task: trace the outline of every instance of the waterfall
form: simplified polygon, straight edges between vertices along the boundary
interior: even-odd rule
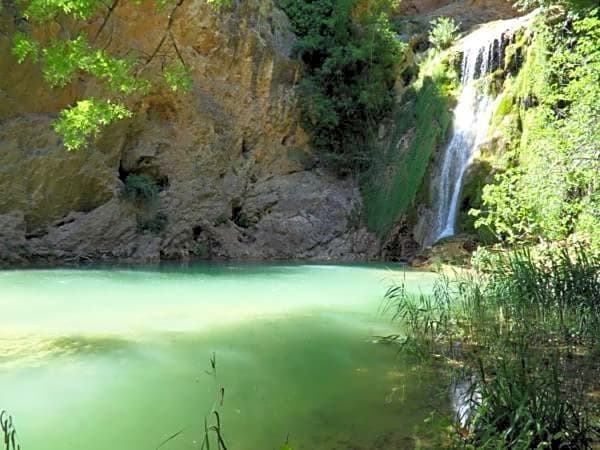
[[[445,237],[454,235],[459,208],[460,195],[466,171],[473,157],[486,138],[494,107],[494,99],[486,90],[485,80],[486,75],[503,66],[504,50],[508,42],[509,31],[513,31],[522,26],[525,18],[519,18],[492,23],[470,34],[459,43],[459,48],[462,53],[461,90],[453,115],[453,127],[451,139],[443,153],[440,172],[435,181],[436,190],[435,203],[433,210],[433,229],[428,243],[433,243]]]

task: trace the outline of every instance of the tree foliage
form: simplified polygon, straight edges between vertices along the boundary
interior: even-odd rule
[[[85,146],[89,138],[96,137],[101,131],[105,127],[118,120],[130,117],[132,113],[123,104],[101,99],[88,98],[84,100],[79,101],[73,106],[61,112],[59,118],[54,124],[54,129],[63,136],[64,144],[68,150],[76,150]]]
[[[20,64],[29,59],[39,65],[45,80],[51,88],[67,86],[81,76],[97,80],[101,91],[95,98],[80,99],[61,113],[54,127],[63,137],[66,148],[70,150],[82,149],[109,124],[133,115],[127,106],[137,96],[147,93],[156,83],[148,73],[151,62],[158,58],[163,72],[162,82],[173,91],[191,89],[192,81],[188,67],[179,49],[171,28],[178,9],[185,0],[157,0],[156,7],[165,15],[167,26],[157,46],[151,54],[136,57],[131,55],[141,54],[136,48],[128,49],[127,54],[119,55],[110,54],[102,45],[102,33],[107,33],[114,9],[118,6],[119,0],[108,3],[102,0],[24,0],[10,5],[18,27],[12,34],[12,53]],[[206,0],[216,8],[231,6],[231,0]],[[45,39],[45,33],[35,32],[39,28],[60,30]],[[97,30],[86,25],[97,18],[101,24]],[[56,27],[46,27],[54,23]]]
[[[545,8],[556,7],[556,6],[573,10],[583,10],[597,6],[597,0],[516,0],[513,5],[522,10],[529,10],[535,8]]]
[[[402,61],[404,46],[395,36],[388,20],[388,13],[394,2],[386,0],[280,0],[280,4],[290,18],[295,32],[300,38],[294,50],[305,66],[305,74],[300,84],[303,124],[311,135],[313,144],[321,153],[322,160],[342,173],[364,168],[368,160],[366,148],[368,137],[368,129],[390,111],[394,97],[393,87],[395,82],[398,64]]]

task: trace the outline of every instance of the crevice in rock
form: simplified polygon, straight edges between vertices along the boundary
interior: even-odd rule
[[[242,228],[249,228],[253,224],[249,217],[243,209],[243,206],[240,200],[236,198],[232,200],[231,207],[231,214],[230,219],[238,226]]]
[[[161,191],[167,190],[169,186],[170,185],[168,176],[164,175],[163,175],[156,178],[156,182],[159,189]]]
[[[197,240],[200,236],[204,230],[202,226],[198,225],[198,226],[193,227],[192,232],[193,236],[193,240]]]
[[[256,242],[256,238],[253,236],[245,232],[242,232],[238,237],[237,239],[239,243],[246,244],[252,244]]]
[[[412,227],[405,219],[401,219],[391,233],[387,240],[383,243],[381,255],[385,261],[394,261],[407,262],[416,256],[419,250],[419,245],[415,240],[412,230]]]
[[[158,174],[155,170],[144,170],[144,167],[138,168],[132,170],[128,170],[123,167],[122,160],[119,165],[118,172],[118,177],[124,184],[127,182],[127,178],[131,175],[144,175],[152,179],[158,188],[159,191],[161,192],[168,189],[170,185],[170,181],[167,175]]]
[[[48,231],[44,230],[36,230],[25,234],[25,239],[28,240],[39,238],[40,238],[46,235]]]
[[[465,196],[462,200],[460,208],[461,213],[462,212],[468,212],[471,208],[472,201],[470,196]]]
[[[245,228],[248,226],[246,217],[243,211],[243,210],[242,206],[238,205],[233,205],[232,208],[231,216],[231,220],[237,225],[243,228]]]
[[[131,172],[127,170],[123,167],[123,165],[122,161],[120,161],[118,171],[118,176],[120,180],[124,183]]]
[[[56,228],[59,228],[65,225],[75,222],[77,219],[77,217],[73,217],[72,215],[69,215],[61,219],[53,224]]]
[[[245,139],[242,139],[241,147],[241,151],[242,155],[247,155],[250,150]]]
[[[261,219],[266,216],[272,213],[272,209],[277,205],[278,201],[273,201],[268,203],[267,203],[260,212],[259,215],[259,219]]]

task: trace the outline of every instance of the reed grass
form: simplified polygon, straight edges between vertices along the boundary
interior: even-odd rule
[[[219,409],[223,406],[225,395],[225,391],[224,387],[220,386],[217,375],[217,364],[216,353],[213,352],[209,358],[210,370],[204,371],[213,379],[215,386],[215,400],[209,412],[203,418],[203,436],[201,446],[201,450],[211,450],[211,448],[219,450],[229,450],[225,442]],[[167,445],[184,433],[191,425],[183,427],[162,441],[156,448],[156,450],[167,447]]]
[[[3,410],[0,413],[0,432],[2,435],[3,450],[20,450],[20,446],[17,440],[17,434],[16,429],[13,422],[13,418],[7,411]]]
[[[589,448],[600,439],[600,421],[588,392],[598,388],[600,336],[600,257],[581,247],[570,248],[562,246],[540,252],[525,248],[481,258],[477,271],[448,277],[441,277],[430,295],[410,295],[402,283],[389,289],[386,295],[386,308],[393,311],[394,319],[401,323],[403,334],[397,338],[405,353],[421,358],[435,358],[450,363],[445,366],[456,380],[468,381],[468,417],[462,417],[454,441],[457,447],[484,449],[552,449]]]

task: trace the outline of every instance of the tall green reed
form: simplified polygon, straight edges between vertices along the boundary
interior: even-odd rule
[[[430,295],[410,295],[402,283],[387,290],[385,304],[402,327],[401,343],[404,351],[422,358],[436,357],[452,362],[451,376],[469,385],[465,400],[471,413],[465,427],[456,427],[460,432],[460,445],[469,448],[493,449],[506,448],[589,448],[592,441],[599,438],[598,418],[591,415],[587,393],[600,373],[600,366],[593,354],[600,341],[600,258],[579,247],[569,249],[564,247],[535,253],[525,248],[480,259],[479,270],[440,278]]]
[[[220,410],[223,406],[225,395],[225,391],[224,387],[220,386],[217,375],[217,364],[216,353],[213,352],[209,358],[210,370],[205,371],[213,380],[215,387],[215,399],[210,411],[203,417],[203,433],[201,446],[201,450],[211,450],[211,448],[219,450],[229,450],[225,442],[221,417]],[[191,426],[185,426],[162,441],[155,449],[158,450],[166,446],[185,432]]]
[[[17,436],[16,429],[13,422],[13,417],[6,412],[3,409],[0,413],[0,431],[2,435],[2,441],[4,450],[20,450],[20,446],[17,441],[16,434]]]

